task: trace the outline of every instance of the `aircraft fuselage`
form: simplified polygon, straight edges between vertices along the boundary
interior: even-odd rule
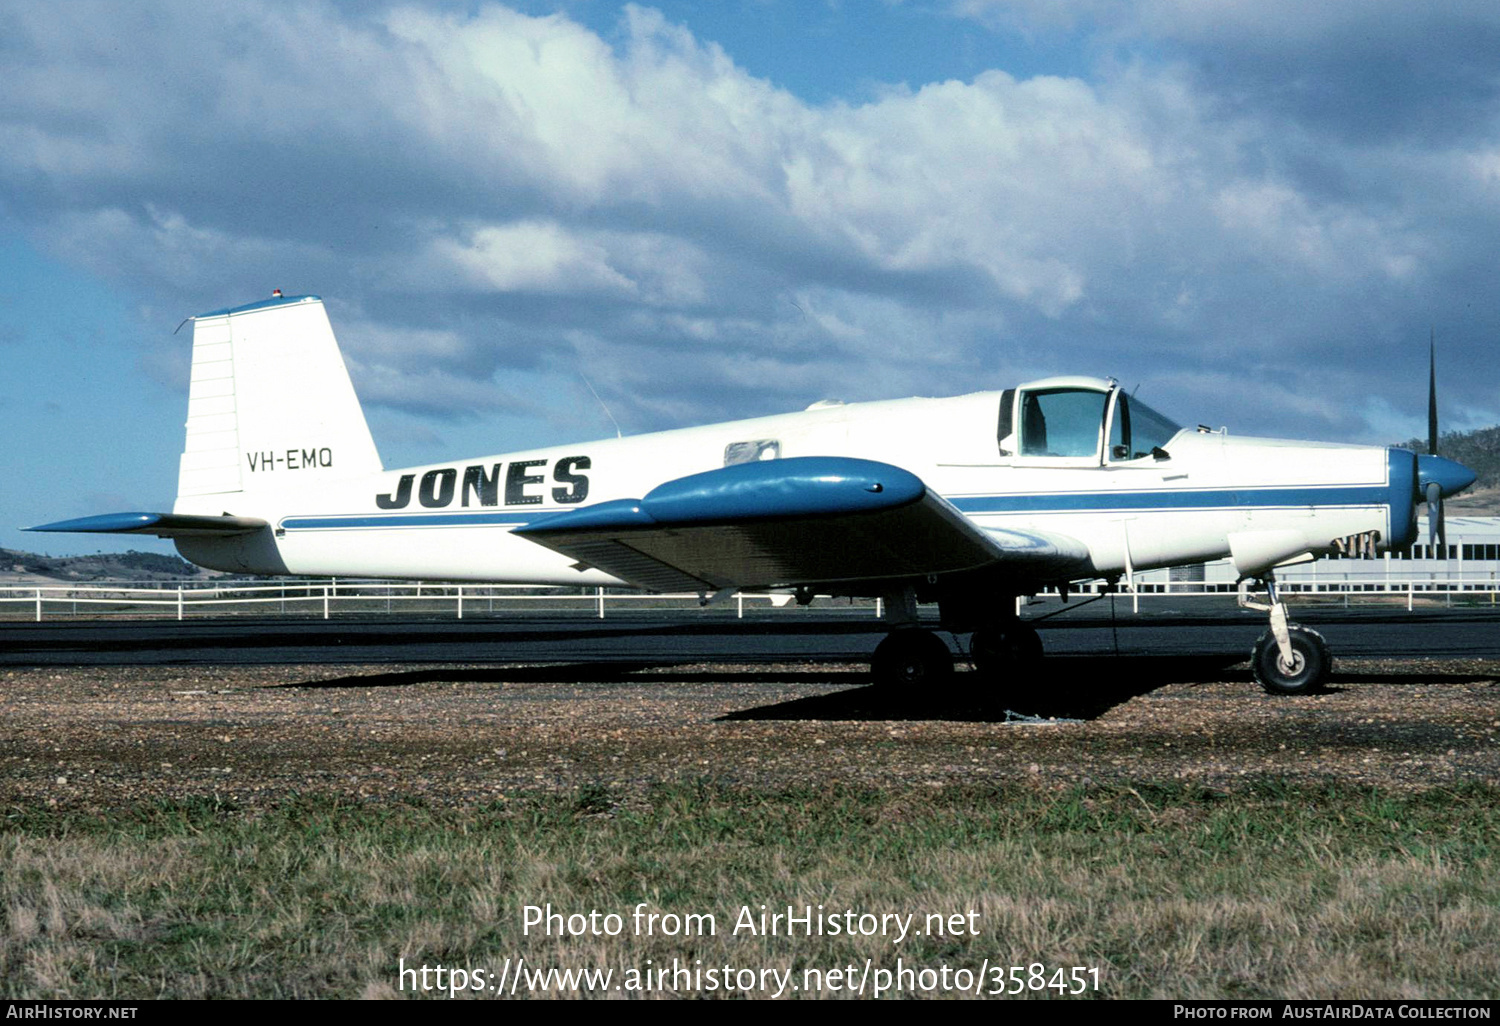
[[[641,495],[663,482],[741,461],[817,455],[851,456],[892,464],[912,472],[981,527],[1060,530],[1088,545],[1095,577],[1231,556],[1230,536],[1291,531],[1308,552],[1328,552],[1337,538],[1375,532],[1386,542],[1409,543],[1412,491],[1405,450],[1231,437],[1219,432],[1184,431],[1173,437],[1166,457],[1123,460],[1004,454],[996,431],[1002,392],[983,392],[951,398],[831,404],[795,413],[393,470],[308,488],[300,473],[306,467],[337,468],[338,453],[321,446],[245,455],[244,489],[230,513],[269,520],[275,531],[248,537],[176,539],[179,551],[193,562],[232,572],[425,578],[567,585],[616,585],[622,582],[510,533],[510,529],[586,504]],[[175,513],[223,513],[221,497],[179,498]]]

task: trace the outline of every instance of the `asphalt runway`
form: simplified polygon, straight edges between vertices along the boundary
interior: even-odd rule
[[[416,619],[381,616],[342,619],[214,618],[181,621],[101,620],[12,621],[0,623],[0,666],[490,663],[494,664],[605,663],[645,666],[697,663],[865,662],[885,632],[867,613],[838,615],[816,610],[783,612],[740,618],[713,610],[700,613],[620,614],[606,620],[528,615],[464,620]],[[1244,657],[1266,624],[1263,615],[1237,611],[1191,615],[1169,612],[1111,618],[1096,605],[1084,616],[1074,612],[1035,622],[1049,655],[1063,657]],[[1500,658],[1500,610],[1488,607],[1410,611],[1389,609],[1307,609],[1294,611],[1294,619],[1322,632],[1336,658]],[[967,637],[952,639],[961,655]]]

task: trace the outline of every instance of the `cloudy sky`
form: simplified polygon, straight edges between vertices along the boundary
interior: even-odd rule
[[[958,394],[1057,373],[1110,374],[1177,419],[1256,434],[1387,443],[1425,432],[1426,340],[1436,330],[1445,429],[1500,423],[1500,253],[1500,7],[1491,0],[1134,0],[722,0],[717,4],[212,2],[0,2],[0,546],[59,552],[125,547],[96,536],[25,536],[15,527],[86,513],[171,507],[182,439],[190,334],[172,334],[184,316],[285,292],[323,295],[387,467],[612,435],[614,427],[590,385],[627,434],[801,408],[815,400]]]

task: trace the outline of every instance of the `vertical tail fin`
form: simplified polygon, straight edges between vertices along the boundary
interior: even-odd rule
[[[186,441],[179,472],[178,507],[204,505],[202,497],[305,486],[375,473],[383,469],[321,300],[314,295],[281,297],[194,317],[193,355]]]

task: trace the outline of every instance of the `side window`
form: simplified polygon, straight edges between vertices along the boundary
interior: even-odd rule
[[[1054,389],[1025,392],[1022,399],[1020,455],[1024,456],[1078,458],[1099,458],[1107,394],[1098,391],[1082,389]]]
[[[1013,430],[1015,389],[1007,389],[1002,392],[999,410],[997,437],[999,448],[999,455],[1003,457],[1013,455],[1013,441],[1011,437]]]
[[[741,463],[771,460],[780,458],[780,441],[773,439],[758,439],[749,441],[734,442],[727,445],[724,454],[724,465],[728,466]]]

